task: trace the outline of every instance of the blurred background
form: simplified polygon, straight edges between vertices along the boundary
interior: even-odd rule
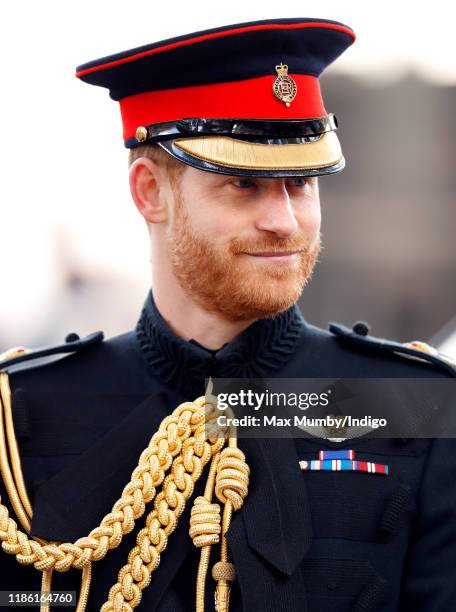
[[[0,351],[19,344],[35,347],[62,340],[71,330],[82,335],[101,328],[108,336],[126,331],[135,324],[150,284],[148,238],[145,227],[129,196],[126,151],[122,145],[120,112],[105,90],[88,86],[74,78],[74,67],[89,60],[157,40],[220,25],[258,19],[301,16],[335,19],[346,23],[356,30],[358,41],[322,76],[322,88],[327,110],[337,115],[347,166],[343,174],[320,179],[323,220],[323,253],[313,278],[299,302],[306,320],[325,328],[330,320],[350,325],[360,319],[368,322],[374,335],[402,340],[427,339],[456,357],[455,231],[456,227],[456,77],[455,6],[439,0],[432,5],[432,13],[410,1],[369,4],[355,0],[319,2],[318,8],[293,0],[272,10],[265,2],[232,0],[227,6],[216,3],[155,3],[139,0],[132,3],[82,0],[73,5],[45,0],[39,3],[25,2],[7,3],[2,10],[0,45],[3,96],[0,100],[3,145],[0,150],[2,174],[0,184],[1,226]]]

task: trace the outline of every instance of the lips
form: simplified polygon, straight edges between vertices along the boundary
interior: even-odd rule
[[[245,253],[252,256],[265,257],[283,257],[292,255],[297,253],[300,251],[285,251],[281,252],[267,252],[249,253]]]

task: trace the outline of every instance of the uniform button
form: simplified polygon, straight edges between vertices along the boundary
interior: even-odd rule
[[[80,336],[76,333],[69,333],[65,338],[65,342],[68,343],[76,342],[76,341],[80,340]]]
[[[338,584],[335,581],[331,581],[327,583],[327,588],[330,590],[334,590],[338,588]]]
[[[353,332],[357,334],[362,336],[366,336],[369,334],[370,328],[368,324],[366,322],[362,321],[357,321],[353,326]]]
[[[342,437],[346,434],[347,428],[342,426],[338,427],[334,424],[335,425],[329,425],[325,427],[325,428],[328,433],[328,437]],[[326,416],[334,420],[337,416],[333,414],[330,414]],[[337,418],[343,418],[344,415],[339,414]]]

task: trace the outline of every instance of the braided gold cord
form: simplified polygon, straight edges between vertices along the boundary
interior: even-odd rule
[[[10,518],[7,508],[0,502],[0,539],[4,552],[15,555],[19,563],[28,565],[32,564],[40,571],[52,569],[63,572],[73,567],[82,569],[91,562],[103,559],[109,550],[117,547],[125,534],[131,532],[137,519],[144,514],[145,504],[153,499],[157,487],[162,484],[174,457],[180,453],[186,440],[198,429],[204,431],[205,416],[203,407],[205,402],[203,397],[193,402],[185,402],[176,408],[173,413],[164,419],[149,445],[143,452],[129,482],[124,489],[120,498],[114,505],[111,512],[105,516],[98,527],[91,531],[88,536],[78,539],[75,543],[49,544],[44,545],[31,539],[17,528],[15,521]],[[194,465],[199,464],[198,451],[202,457],[205,447],[201,433],[198,442],[194,442],[195,454],[188,444],[184,449],[182,465],[195,473],[195,481],[201,472]],[[173,496],[170,491],[167,495],[169,499]]]
[[[127,564],[119,571],[117,583],[110,589],[108,601],[102,606],[102,612],[130,612],[140,603],[143,589],[150,583],[152,573],[160,564],[160,555],[167,545],[168,537],[176,528],[178,520],[194,490],[194,484],[199,479],[206,464],[212,460],[204,497],[198,497],[192,510],[191,535],[202,551],[198,572],[197,609],[204,610],[204,587],[207,573],[211,545],[218,542],[222,530],[222,559],[228,559],[227,546],[224,536],[230,524],[232,509],[240,508],[248,489],[248,471],[242,452],[236,448],[236,440],[229,436],[230,448],[221,451],[227,439],[213,426],[215,406],[203,396],[192,402],[184,402],[165,418],[141,455],[129,482],[124,488],[121,496],[101,522],[87,537],[80,538],[74,543],[47,542],[34,536],[29,537],[32,510],[24,483],[12,416],[11,395],[7,373],[1,373],[0,381],[0,467],[12,505],[26,533],[20,531],[0,498],[0,540],[4,551],[15,556],[20,564],[31,565],[43,572],[42,592],[50,591],[53,571],[66,572],[72,567],[82,570],[82,584],[76,612],[85,612],[90,588],[92,562],[103,559],[108,551],[117,547],[124,536],[132,531],[136,521],[144,514],[146,504],[153,500],[154,505],[136,539],[136,546],[130,551]],[[230,563],[219,563],[219,575],[223,582],[235,580],[234,568]],[[214,487],[218,498],[225,503],[222,528],[220,524],[220,505],[211,503]],[[49,604],[43,603],[40,612],[49,612]],[[11,471],[7,449],[6,438],[13,466]],[[221,610],[228,609],[228,600]],[[155,494],[160,485],[162,490]]]
[[[204,467],[209,461],[214,453],[218,452],[225,442],[224,437],[206,440],[205,421],[204,419],[192,436],[183,442],[181,453],[174,459],[171,471],[163,483],[163,489],[155,498],[153,511],[148,515],[145,527],[137,534],[136,545],[129,554],[128,563],[119,571],[117,583],[111,587],[108,600],[101,608],[102,612],[130,612],[140,603],[142,590],[147,587],[151,579],[151,574],[157,567],[160,561],[160,554],[166,547],[169,534],[175,530],[178,518],[183,512],[186,502],[193,492],[195,483],[201,475]],[[204,405],[204,397],[195,401]]]

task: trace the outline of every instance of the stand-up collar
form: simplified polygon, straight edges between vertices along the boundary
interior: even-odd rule
[[[176,334],[161,315],[154,301],[150,290],[136,328],[136,334],[142,353],[155,374],[168,384],[172,384],[175,389],[192,397],[204,393],[204,379],[210,376],[228,378],[259,378],[272,376],[285,365],[292,355],[300,338],[304,334],[305,323],[300,311],[296,304],[276,316],[260,319],[251,325],[233,340],[217,350],[208,350],[194,340],[186,341]]]

